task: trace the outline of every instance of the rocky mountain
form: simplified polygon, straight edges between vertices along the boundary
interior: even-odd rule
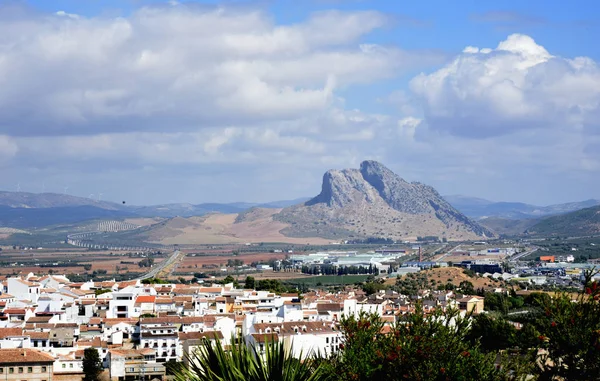
[[[316,236],[330,238],[355,237],[382,237],[400,239],[405,239],[429,236],[451,239],[471,239],[493,235],[490,231],[470,219],[458,211],[442,198],[434,188],[417,182],[409,183],[378,162],[374,161],[363,161],[358,169],[331,170],[326,172],[323,178],[322,189],[319,195],[302,204],[286,208],[273,217],[291,226],[281,231],[286,235],[300,237]]]
[[[600,205],[600,200],[592,199],[578,202],[574,202],[544,206],[540,206],[517,202],[495,202],[479,198],[458,195],[444,196],[444,198],[457,209],[469,217],[478,219],[492,217],[510,219],[529,219],[567,213],[589,207]]]

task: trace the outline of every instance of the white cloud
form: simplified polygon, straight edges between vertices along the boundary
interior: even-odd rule
[[[502,41],[493,51],[470,47],[444,67],[430,74],[422,74],[411,80],[411,88],[421,102],[426,120],[430,128],[466,137],[484,137],[501,135],[524,129],[581,128],[592,121],[598,113],[600,102],[600,70],[595,62],[588,58],[569,59],[551,55],[544,47],[538,44],[529,36],[515,34]]]
[[[0,26],[0,122],[11,135],[57,135],[90,134],[129,131],[191,131],[206,127],[297,118],[309,113],[322,112],[330,107],[336,87],[370,82],[398,75],[399,71],[437,60],[438,54],[405,52],[397,48],[358,43],[360,39],[373,30],[387,24],[384,14],[372,11],[343,12],[339,11],[319,12],[300,23],[289,25],[276,25],[267,14],[259,11],[177,5],[142,8],[129,17],[75,17],[64,12],[53,15],[31,14],[29,18],[4,19]]]

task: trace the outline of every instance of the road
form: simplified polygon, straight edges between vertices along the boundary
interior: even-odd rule
[[[529,255],[535,252],[539,249],[539,248],[535,246],[530,249],[521,253],[515,255],[509,258],[509,261],[512,262],[518,261],[521,258]]]
[[[175,250],[172,255],[165,260],[161,262],[155,266],[153,266],[151,270],[145,274],[139,277],[133,280],[141,280],[149,278],[154,278],[162,271],[168,267],[173,264],[178,260],[181,259],[181,253],[179,250]]]
[[[437,262],[442,262],[445,257],[452,254],[454,252],[460,250],[461,246],[462,245],[457,245],[457,246],[453,248],[443,255],[437,259]]]

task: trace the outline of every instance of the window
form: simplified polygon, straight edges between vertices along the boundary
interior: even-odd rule
[[[28,373],[32,373],[33,371],[33,367],[28,367],[27,370]]]
[[[73,363],[70,363],[69,366],[71,368],[73,368]]]
[[[9,372],[10,374],[14,373],[14,369],[12,366],[10,369],[9,367]]]
[[[135,370],[132,366],[130,369],[130,372],[134,372]]]
[[[62,366],[63,370],[64,369],[66,368],[66,364],[63,363]]]
[[[23,373],[24,370],[23,367],[19,367],[18,369],[18,373]]]
[[[42,366],[41,368],[41,372],[46,372],[47,371],[47,367],[46,366]],[[44,379],[43,381],[45,381]]]
[[[3,374],[4,372],[4,368],[0,368],[0,374]]]

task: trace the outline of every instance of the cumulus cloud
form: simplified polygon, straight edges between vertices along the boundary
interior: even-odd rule
[[[133,131],[188,131],[205,127],[294,118],[330,108],[336,87],[369,82],[396,75],[399,71],[437,59],[437,55],[406,52],[397,48],[358,43],[360,38],[387,23],[386,16],[374,11],[341,12],[337,11],[317,12],[301,23],[290,25],[277,25],[262,11],[175,5],[142,8],[129,17],[106,18],[102,17],[87,18],[60,12],[50,15],[31,14],[27,17],[2,19],[0,30],[0,123],[10,135],[67,135]]]
[[[512,133],[519,130],[561,128],[576,130],[586,127],[597,118],[600,102],[600,70],[593,60],[583,57],[570,59],[551,55],[544,47],[538,44],[529,36],[513,34],[492,50],[470,47],[444,67],[430,74],[422,74],[411,80],[411,89],[421,102],[425,118],[430,128],[461,136],[482,138]]]

